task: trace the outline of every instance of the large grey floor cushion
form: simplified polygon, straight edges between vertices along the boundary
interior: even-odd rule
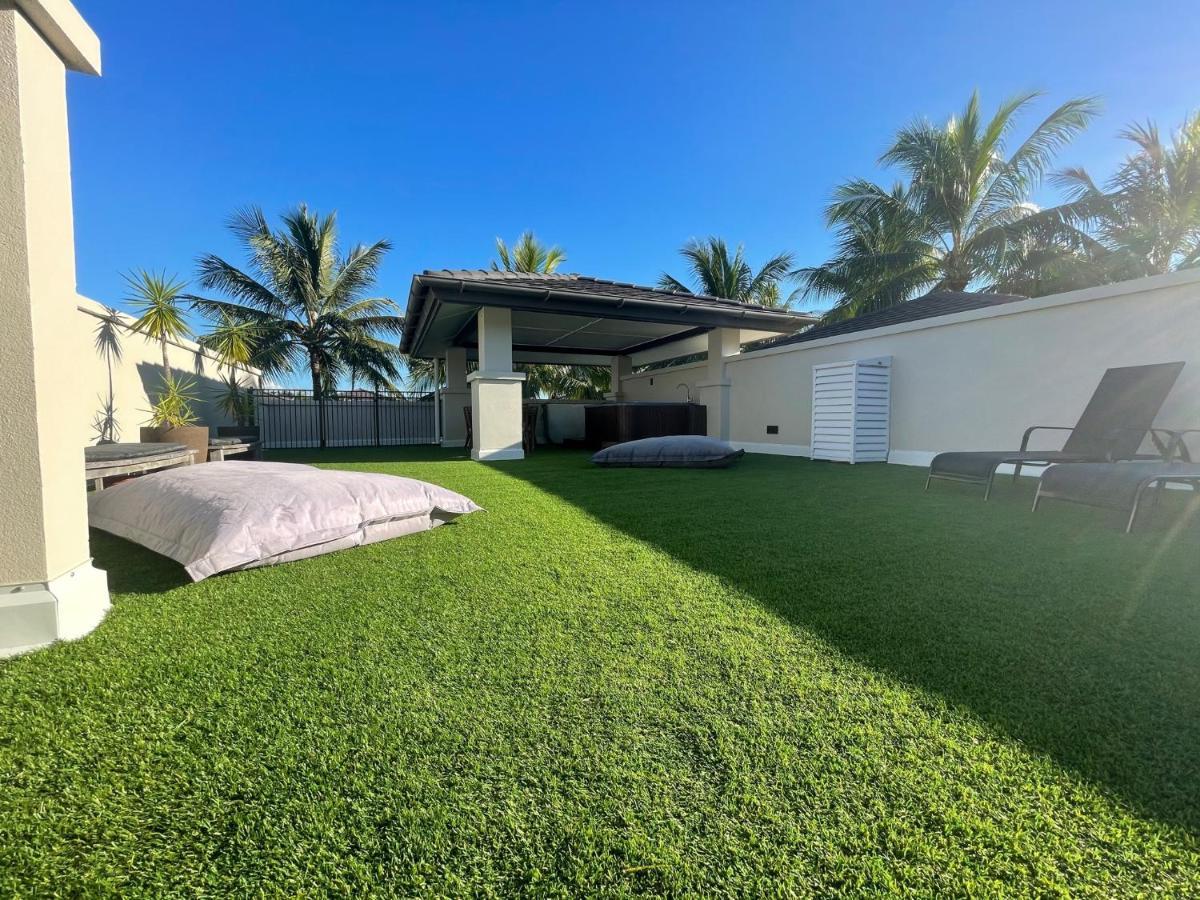
[[[735,449],[727,443],[711,437],[691,435],[678,435],[642,439],[613,445],[600,451],[593,455],[592,462],[600,466],[617,467],[656,467],[719,468],[728,466],[743,455],[744,451]]]
[[[89,523],[93,527],[133,541],[181,563],[195,582],[219,572],[282,563],[423,531],[479,509],[470,499],[441,487],[417,480],[381,474],[320,469],[300,464],[232,461],[181,467],[136,478],[89,495]]]

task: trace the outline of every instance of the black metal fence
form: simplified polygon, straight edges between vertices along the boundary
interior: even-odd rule
[[[263,389],[255,392],[257,417],[263,448],[285,448],[386,446],[436,443],[438,438],[436,401],[434,393],[387,391],[353,390],[327,393],[318,400],[311,390],[291,389]]]

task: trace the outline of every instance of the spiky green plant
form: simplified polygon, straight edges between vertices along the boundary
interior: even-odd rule
[[[235,371],[231,371],[222,381],[222,388],[217,397],[218,408],[239,426],[251,426],[255,424],[256,412],[254,392],[253,388],[242,383]]]
[[[793,254],[781,253],[769,259],[756,271],[747,261],[743,245],[739,244],[732,253],[722,238],[711,236],[703,240],[690,239],[679,251],[687,263],[691,285],[664,272],[659,278],[658,285],[661,289],[689,293],[697,292],[711,296],[772,307],[788,308],[795,299],[796,292],[784,296],[781,289],[793,267]]]
[[[161,348],[164,379],[170,376],[168,346],[169,342],[186,339],[191,336],[191,330],[186,320],[184,305],[186,283],[165,273],[142,269],[123,275],[130,291],[124,300],[135,310],[136,317],[129,327],[130,331],[142,334],[159,342]]]
[[[155,397],[149,424],[159,428],[171,428],[184,427],[196,424],[198,420],[193,408],[198,398],[194,379],[168,374],[163,380],[162,387]]]

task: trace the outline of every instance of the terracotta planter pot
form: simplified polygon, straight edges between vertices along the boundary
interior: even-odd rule
[[[208,458],[209,432],[208,426],[183,426],[185,427],[167,428],[162,428],[158,442],[182,444],[194,452],[194,462],[200,463],[207,462]]]
[[[164,441],[161,437],[162,429],[155,426],[141,426],[139,440],[143,443],[159,443]]]

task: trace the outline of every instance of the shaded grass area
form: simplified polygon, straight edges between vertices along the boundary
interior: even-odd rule
[[[287,458],[422,477],[470,495],[488,511],[422,535],[275,568],[222,576],[191,586],[175,564],[114,538],[93,534],[95,554],[117,593],[111,618],[85,640],[0,664],[0,894],[64,893],[727,894],[1126,894],[1200,891],[1200,558],[1197,527],[1174,528],[1179,504],[1168,502],[1144,534],[1121,535],[1118,516],[1060,504],[1029,514],[1030,483],[1001,489],[986,506],[970,488],[940,484],[923,496],[921,471],[887,466],[844,467],[751,455],[729,472],[593,470],[583,454],[543,452],[523,462],[484,466],[437,451],[381,449]]]

